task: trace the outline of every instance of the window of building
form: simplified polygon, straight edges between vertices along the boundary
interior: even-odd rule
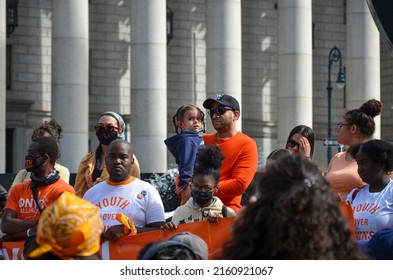
[[[6,89],[9,90],[11,89],[11,46],[7,46],[6,49]]]

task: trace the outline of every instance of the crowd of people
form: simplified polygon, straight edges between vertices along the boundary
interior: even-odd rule
[[[140,179],[140,167],[131,143],[125,139],[125,122],[118,113],[109,111],[102,113],[94,126],[99,144],[95,151],[89,153],[81,159],[74,186],[69,185],[69,170],[59,164],[62,128],[56,120],[46,121],[33,131],[25,160],[25,169],[19,171],[8,192],[0,188],[2,242],[25,240],[24,257],[28,259],[101,259],[99,252],[100,244],[105,241],[115,242],[123,236],[134,235],[150,231],[176,231],[183,224],[205,221],[219,225],[220,218],[233,217],[229,241],[224,244],[219,259],[393,259],[393,185],[392,181],[393,163],[393,144],[386,141],[373,139],[375,128],[374,118],[382,112],[382,102],[373,99],[366,101],[360,108],[346,112],[337,126],[337,141],[346,147],[345,151],[335,154],[325,172],[313,162],[316,136],[312,128],[301,124],[296,126],[289,132],[286,145],[271,152],[263,169],[258,169],[258,154],[256,141],[236,128],[240,115],[240,103],[232,96],[220,93],[202,102],[216,132],[205,134],[205,115],[201,109],[191,104],[181,106],[172,118],[176,134],[166,139],[163,143],[174,157],[179,170],[173,193],[182,200],[170,218],[165,217],[163,202],[157,189],[149,183]],[[168,239],[149,243],[139,252],[138,259],[209,259],[209,247],[202,238],[190,232],[183,232]],[[242,197],[251,184],[255,192],[246,205],[242,203]],[[351,219],[347,219],[340,207],[340,202],[349,205]]]

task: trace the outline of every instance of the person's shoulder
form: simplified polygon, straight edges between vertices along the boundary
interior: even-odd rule
[[[184,204],[179,206],[175,209],[174,214],[175,216],[175,212],[177,214],[181,213],[185,211],[189,211],[195,208],[194,206],[193,199],[192,197],[188,199]]]
[[[75,194],[75,190],[73,186],[69,184],[62,179],[60,177],[60,179],[56,181],[53,185],[62,189],[65,190],[69,191]]]
[[[26,169],[22,169],[20,170],[19,170],[15,177],[13,182],[11,186],[11,188],[15,185],[19,183],[25,182],[31,179],[30,178],[29,172],[26,171]]]
[[[390,192],[393,192],[393,181],[391,178],[390,180],[386,187],[388,188]]]
[[[20,169],[16,175],[16,177],[21,176],[25,177],[28,172],[27,173],[26,169],[21,169],[21,171]]]
[[[348,156],[346,152],[345,151],[343,152],[339,152],[334,155],[332,159],[332,160],[343,159],[344,159]]]
[[[179,142],[183,144],[192,143],[196,144],[198,147],[202,141],[203,143],[203,139],[200,135],[196,134],[186,133],[188,134],[184,134],[184,137],[180,138]]]
[[[104,180],[94,185],[88,189],[86,191],[83,196],[83,198],[95,195],[95,193],[100,192],[100,189],[101,191],[103,187],[104,188],[108,186],[108,183]]]
[[[152,185],[152,184],[148,182],[135,177],[135,179],[130,183],[132,183],[141,187],[142,188],[146,188],[151,189],[157,191],[156,187]]]
[[[93,151],[88,153],[81,159],[80,163],[82,163],[80,164],[90,161],[93,157],[94,159],[96,154],[95,151]]]
[[[88,190],[96,190],[101,188],[105,186],[108,186],[108,184],[106,180],[103,180],[99,182],[90,187]]]
[[[174,210],[173,215],[174,216],[180,213],[181,213],[187,209],[191,208],[189,207],[191,206],[187,205],[187,203],[184,204],[179,206]]]
[[[248,135],[240,131],[238,132],[240,133],[236,133],[238,134],[234,136],[237,137],[241,139],[246,142],[251,142],[256,143],[255,139],[254,139]]]
[[[8,190],[9,195],[17,193],[21,193],[20,192],[30,188],[29,186],[31,181],[32,180],[29,180],[27,181],[15,184],[12,188],[10,188],[9,192]]]
[[[12,188],[24,188],[29,187],[31,180],[27,180],[29,181],[20,182],[22,183],[18,183]]]
[[[215,133],[203,134],[202,137],[205,142],[205,143],[209,141],[215,142],[214,141],[216,138],[217,132],[213,132]]]
[[[177,134],[173,135],[169,137],[164,140],[164,143],[167,145],[173,142],[174,141],[179,140],[177,139],[181,138],[181,134]]]
[[[250,151],[253,150],[253,151],[257,149],[257,145],[255,140],[249,136],[239,131],[236,135],[231,138],[232,141],[231,142],[233,146],[234,144],[240,147],[242,147],[242,150],[246,150]]]
[[[56,162],[54,167],[55,167],[56,170],[70,173],[69,169],[68,168],[64,166],[59,163]]]

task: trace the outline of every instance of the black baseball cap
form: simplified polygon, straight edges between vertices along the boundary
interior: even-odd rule
[[[212,98],[206,99],[203,103],[203,107],[207,109],[211,109],[213,105],[214,102],[216,102],[225,106],[231,107],[232,109],[236,111],[240,111],[240,106],[237,100],[232,96],[222,93],[218,93]]]

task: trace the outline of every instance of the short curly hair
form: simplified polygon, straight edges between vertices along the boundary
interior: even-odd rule
[[[393,144],[383,140],[370,140],[364,143],[357,144],[353,145],[348,149],[348,153],[355,159],[357,154],[360,150],[364,153],[373,161],[378,163],[382,163],[384,173],[387,173],[393,171]]]
[[[62,126],[54,119],[52,119],[48,121],[45,121],[35,128],[31,136],[32,141],[36,139],[37,137],[41,137],[45,135],[47,132],[48,136],[55,140],[58,145],[59,149],[58,156],[57,160],[61,157],[60,144],[61,139],[63,136],[62,134],[63,130]]]
[[[272,163],[268,169],[258,172],[256,177],[257,201],[248,205],[233,226],[233,239],[224,245],[223,255],[224,259],[265,259],[278,260],[287,259],[304,260],[327,259],[363,259],[367,258],[359,249],[353,237],[349,226],[341,212],[337,199],[331,191],[327,182],[316,165],[308,160],[296,155],[289,155]]]
[[[63,130],[62,126],[55,120],[53,119],[49,121],[45,121],[35,128],[31,137],[31,141],[38,137],[42,136],[46,133],[48,133],[50,137],[51,137],[59,144],[60,144],[60,140],[63,136],[62,134]]]
[[[42,155],[48,155],[49,158],[51,163],[54,164],[58,158],[59,152],[59,148],[57,143],[54,138],[44,136],[40,136],[31,141],[33,142],[31,143],[38,143],[38,148],[37,146],[38,152]]]

